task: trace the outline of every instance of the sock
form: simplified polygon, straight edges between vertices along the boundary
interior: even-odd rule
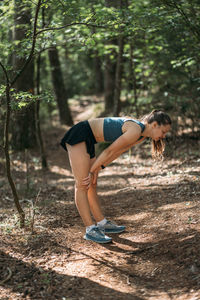
[[[87,233],[92,229],[97,226],[94,225],[93,223],[91,226],[87,226],[86,229],[86,233]]]
[[[103,226],[107,223],[107,219],[105,218],[99,222],[97,222],[97,225],[102,226]]]

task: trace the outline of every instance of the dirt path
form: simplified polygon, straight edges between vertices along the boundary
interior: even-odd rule
[[[39,299],[54,299],[65,300],[69,299],[104,300],[110,299],[139,300],[191,300],[200,299],[200,234],[200,219],[199,215],[200,205],[200,160],[197,154],[200,145],[197,140],[191,146],[190,153],[185,153],[184,157],[171,158],[157,164],[148,157],[141,159],[147,149],[146,143],[134,149],[132,157],[127,153],[101,172],[99,179],[99,193],[105,214],[108,218],[127,226],[126,231],[119,235],[112,235],[113,243],[106,245],[99,245],[83,240],[84,229],[74,203],[72,174],[65,159],[65,153],[55,145],[49,144],[48,151],[50,170],[42,174],[33,153],[30,159],[31,177],[30,192],[22,203],[31,221],[31,203],[39,192],[35,213],[34,234],[19,229],[16,225],[16,219],[9,188],[3,176],[3,170],[0,171],[1,223],[0,260],[0,300]],[[25,164],[17,156],[13,163],[15,178],[19,190],[23,193],[26,182]],[[58,128],[51,131],[52,139],[58,132]]]

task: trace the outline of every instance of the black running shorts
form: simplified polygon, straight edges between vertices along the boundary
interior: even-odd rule
[[[97,143],[90,126],[88,121],[82,121],[71,127],[66,133],[62,139],[60,144],[67,152],[66,143],[68,143],[69,145],[73,145],[83,142],[86,142],[87,152],[90,156],[90,158],[94,158],[95,156],[95,146],[93,146]]]

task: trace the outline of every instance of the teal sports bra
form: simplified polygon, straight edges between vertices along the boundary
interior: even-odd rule
[[[145,128],[145,125],[139,121],[137,120],[122,118],[114,117],[110,117],[112,118],[104,118],[103,130],[104,136],[104,140],[107,142],[113,142],[123,134],[122,129],[123,124],[127,121],[131,121],[137,123],[141,128],[141,132],[143,132]],[[137,140],[139,140],[144,137],[142,136]]]

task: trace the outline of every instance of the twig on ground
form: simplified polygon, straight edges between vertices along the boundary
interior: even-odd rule
[[[82,257],[84,258],[80,258],[68,259],[66,260],[67,262],[74,261],[82,260],[93,259],[92,257]]]
[[[127,283],[129,285],[131,285],[130,280],[128,275],[126,275]]]
[[[8,274],[7,276],[4,280],[0,281],[0,284],[4,284],[6,282],[11,278],[12,274],[12,272],[10,268],[8,267],[7,266]]]
[[[41,190],[41,188],[38,193],[34,204],[32,201],[32,212],[31,227],[31,234],[33,234],[34,228],[35,214],[35,207],[34,206],[38,201]]]

